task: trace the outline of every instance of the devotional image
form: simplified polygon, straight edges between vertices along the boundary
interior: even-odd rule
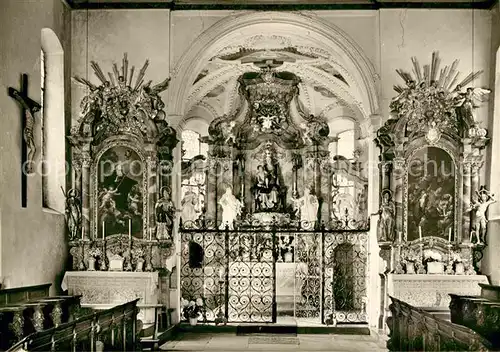
[[[410,163],[408,170],[408,240],[416,240],[423,236],[434,236],[446,239],[450,238],[453,231],[454,213],[455,171],[453,161],[447,152],[442,149],[434,147],[426,147],[416,152]]]
[[[142,164],[139,157],[136,152],[126,147],[119,146],[111,148],[104,153],[99,161],[98,170],[98,214],[100,233],[105,235],[122,234],[126,234],[138,237],[142,237],[143,212],[143,198],[141,186],[142,180]]]

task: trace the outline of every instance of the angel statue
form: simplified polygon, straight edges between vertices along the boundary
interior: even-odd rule
[[[471,243],[473,236],[476,236],[477,243],[480,244],[485,238],[487,227],[487,221],[486,214],[489,206],[497,201],[494,197],[494,195],[487,190],[485,186],[481,186],[479,191],[476,191],[476,198],[471,205],[471,210],[474,210],[472,225],[472,229],[470,237]]]
[[[233,223],[236,219],[241,213],[241,211],[244,206],[242,202],[241,202],[233,195],[231,187],[227,187],[225,194],[220,198],[219,203],[222,208],[222,222],[219,229],[227,229],[232,230],[234,227]]]
[[[461,120],[467,123],[472,123],[477,122],[474,112],[474,110],[480,106],[475,104],[475,101],[484,102],[490,92],[492,91],[488,89],[468,87],[465,93],[459,91],[455,99],[458,116],[462,119]]]
[[[168,88],[170,80],[169,77],[162,82],[152,87],[151,86],[152,81],[150,81],[146,84],[142,86],[140,94],[139,94],[135,103],[136,107],[141,111],[148,117],[153,120],[164,120],[166,116],[163,110],[165,106],[158,93],[160,93]]]
[[[76,189],[70,189],[66,195],[66,207],[65,211],[66,217],[66,222],[68,227],[70,240],[73,240],[77,238],[80,231],[82,219],[81,214],[81,203],[79,193]]]

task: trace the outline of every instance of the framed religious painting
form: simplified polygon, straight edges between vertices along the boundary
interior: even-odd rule
[[[105,237],[113,235],[126,235],[137,238],[143,238],[145,212],[147,208],[145,164],[138,151],[124,145],[115,145],[102,152],[96,163],[94,204],[97,235],[96,237]]]
[[[415,151],[409,160],[407,166],[407,215],[406,220],[407,224],[407,240],[411,241],[431,236],[450,241],[454,236],[454,232],[456,200],[456,166],[453,159],[449,153],[441,148],[433,146],[426,146]]]

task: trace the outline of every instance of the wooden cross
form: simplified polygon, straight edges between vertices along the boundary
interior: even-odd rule
[[[27,74],[22,74],[21,81],[21,87],[19,91],[11,87],[8,88],[8,92],[9,96],[15,99],[21,106],[22,133],[21,164],[21,199],[22,207],[27,207],[27,175],[34,172],[33,162],[36,151],[36,147],[34,137],[35,113],[41,109],[41,105],[28,97],[28,78]]]

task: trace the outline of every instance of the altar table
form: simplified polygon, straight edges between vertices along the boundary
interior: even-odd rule
[[[484,275],[448,275],[410,274],[388,274],[388,295],[405,302],[415,307],[420,307],[442,309],[448,310],[450,299],[449,294],[470,295],[480,295],[481,291],[479,283],[488,283],[488,278]]]
[[[140,298],[137,306],[146,305],[159,304],[158,272],[124,272],[102,271],[67,271],[64,276],[61,286],[63,290],[68,290],[68,295],[81,295],[81,306],[96,309],[106,309]],[[140,309],[138,317],[145,323],[150,323],[154,321],[154,309]]]

